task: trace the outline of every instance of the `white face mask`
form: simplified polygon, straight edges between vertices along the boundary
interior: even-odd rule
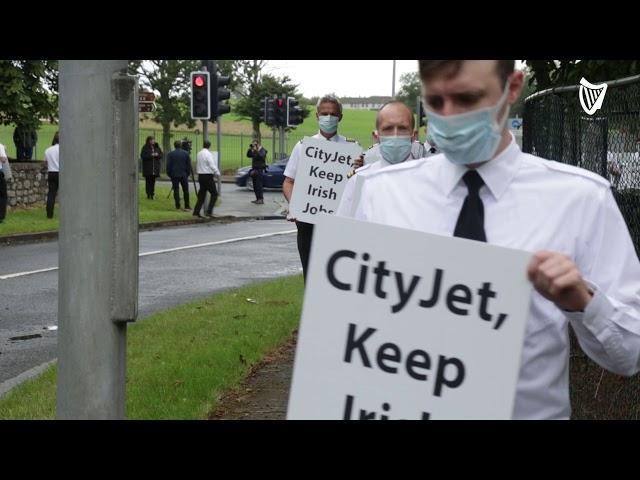
[[[388,163],[395,164],[405,161],[409,156],[411,152],[411,136],[380,136],[380,149],[383,157]]]
[[[318,116],[320,130],[328,134],[333,134],[337,131],[339,119],[337,116],[329,115],[320,115]]]
[[[455,115],[443,116],[435,113],[425,106],[425,111],[428,119],[429,133],[435,144],[445,155],[449,161],[455,164],[465,165],[484,162],[492,159],[498,148],[502,135],[503,130],[509,114],[509,106],[506,110],[502,119],[497,118],[501,108],[505,105],[509,91],[510,81],[508,81],[503,94],[495,106],[483,108],[469,112]]]

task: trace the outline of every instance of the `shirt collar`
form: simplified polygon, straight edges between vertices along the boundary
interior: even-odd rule
[[[497,201],[506,190],[508,186],[517,173],[520,163],[518,160],[521,150],[515,140],[516,139],[510,131],[511,141],[505,150],[490,161],[480,166],[477,170],[489,190]],[[444,158],[442,165],[442,174],[441,183],[448,197],[461,180],[464,174],[469,170],[466,166],[454,164]]]
[[[319,130],[315,137],[318,138],[320,138],[328,141],[337,142],[341,141],[340,138],[341,136],[336,132],[333,136],[328,139],[322,135],[322,134]]]

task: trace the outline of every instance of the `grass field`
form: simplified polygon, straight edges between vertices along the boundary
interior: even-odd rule
[[[275,350],[287,340],[298,326],[303,295],[302,275],[253,284],[154,314],[127,327],[127,392],[126,415],[128,419],[204,419],[215,407],[221,393],[237,386],[252,367],[271,351]],[[57,366],[53,365],[37,378],[27,381],[0,399],[0,420],[15,419],[55,419]],[[249,298],[258,303],[247,302]]]
[[[251,123],[246,120],[238,120],[237,116],[231,113],[224,116],[221,123],[222,131],[222,169],[229,171],[249,164],[250,160],[245,156],[251,139]],[[339,129],[340,134],[356,140],[365,148],[371,144],[371,132],[375,127],[375,111],[365,110],[345,110],[343,119],[340,124]],[[318,132],[317,121],[313,112],[303,123],[287,134],[286,149],[289,153],[297,141],[306,135],[313,135]],[[59,129],[58,125],[43,124],[38,132],[38,143],[34,152],[34,159],[43,160],[45,149],[50,146],[54,133]],[[186,137],[193,141],[193,148],[196,152],[202,148],[202,125],[200,121],[193,129],[188,129],[184,125],[172,131],[171,146],[174,140]],[[142,122],[139,131],[139,143],[141,148],[147,136],[152,135],[162,144],[162,129],[160,125],[147,120]],[[16,151],[12,138],[14,126],[0,126],[0,142],[5,146],[10,157],[15,159]],[[264,147],[270,152],[268,158],[272,158],[272,149],[271,130],[263,125],[261,129]],[[209,124],[209,132],[213,150],[217,150],[216,124]]]

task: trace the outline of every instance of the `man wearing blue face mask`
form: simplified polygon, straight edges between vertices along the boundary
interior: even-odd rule
[[[318,100],[316,116],[318,120],[320,132],[312,137],[313,138],[342,143],[349,142],[346,138],[337,133],[338,128],[338,124],[342,118],[342,106],[338,98],[332,95],[326,95]],[[295,221],[298,231],[297,242],[303,270],[303,276],[306,278],[307,269],[313,233],[313,224],[298,221],[294,218],[288,218],[289,221]],[[283,193],[287,201],[290,203],[299,160],[302,153],[302,145],[299,141],[294,147],[290,156],[284,173],[285,179],[283,185]],[[354,162],[355,165],[362,166],[362,158]]]
[[[378,111],[376,118],[376,129],[374,133],[374,139],[375,145],[365,153],[365,165],[357,170],[355,175],[349,179],[345,187],[336,215],[345,216],[351,216],[354,203],[354,198],[357,199],[363,177],[374,171],[424,156],[424,146],[422,149],[416,148],[417,131],[415,129],[415,120],[412,112],[402,101],[391,101],[384,104]]]
[[[569,419],[571,412],[569,397],[569,348],[568,327],[570,323],[583,350],[600,366],[620,375],[633,375],[640,370],[640,264],[626,225],[612,195],[608,181],[588,171],[523,153],[506,125],[510,106],[516,102],[523,88],[524,74],[514,70],[514,60],[420,60],[419,67],[430,134],[441,153],[424,160],[384,169],[367,176],[355,215],[357,219],[443,235],[454,236],[532,252],[533,256],[526,273],[534,288],[523,347],[513,419]]]

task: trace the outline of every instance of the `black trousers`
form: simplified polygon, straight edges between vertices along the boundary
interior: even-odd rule
[[[156,178],[155,174],[150,176],[145,176],[145,187],[147,198],[152,198],[154,197],[155,189]]]
[[[4,220],[6,213],[7,203],[8,199],[7,186],[4,174],[3,172],[0,172],[0,221]]]
[[[200,188],[198,194],[196,203],[193,214],[198,216],[205,202],[207,192],[209,192],[211,196],[206,213],[208,214],[212,214],[214,206],[218,196],[217,190],[213,174],[199,174],[198,179]]]
[[[172,177],[171,179],[172,183],[175,203],[176,210],[180,208],[180,201],[179,188],[181,185],[182,189],[184,198],[184,204],[186,209],[190,209],[189,192],[188,177]]]
[[[304,281],[306,282],[310,252],[313,234],[314,225],[309,223],[296,221],[297,231],[297,244],[303,270]]]
[[[47,202],[46,207],[47,218],[53,218],[54,212],[54,207],[57,194],[59,187],[59,172],[49,172],[47,180],[48,184]]]
[[[254,169],[251,173],[253,174],[252,178],[254,191],[257,200],[263,200],[263,174],[264,170],[260,169]]]

